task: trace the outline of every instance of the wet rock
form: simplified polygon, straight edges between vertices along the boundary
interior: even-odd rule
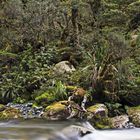
[[[81,106],[78,105],[80,104],[78,104],[73,101],[70,101],[66,102],[65,106],[66,105],[68,110],[70,114],[67,118],[68,119],[77,118],[75,119],[80,119],[84,118],[85,110],[83,110]]]
[[[56,74],[59,74],[70,73],[74,72],[76,70],[72,64],[68,61],[64,61],[57,63],[54,68],[55,69],[53,69]]]
[[[19,104],[8,103],[7,106],[8,107],[19,110],[23,118],[27,119],[28,118],[40,118],[42,116],[43,112],[43,108],[41,107],[39,107],[33,106],[33,103]]]
[[[117,128],[119,129],[128,128],[126,129],[134,128],[133,122],[132,124],[129,120],[129,119],[128,115],[119,115],[121,116],[117,116],[110,119],[111,125],[112,128],[117,129]]]
[[[74,125],[70,125],[72,126],[69,126],[63,129],[62,132],[64,134],[68,136],[69,134],[74,133],[77,135],[82,136],[80,137],[87,135],[85,134],[89,134],[93,132],[93,130],[82,126]]]
[[[128,115],[136,127],[140,127],[140,106],[136,106],[138,107],[131,107],[127,109],[127,111]]]
[[[60,102],[56,102],[52,104],[47,107],[46,107],[45,111],[43,115],[43,118],[45,118],[49,120],[61,120],[65,119],[70,115],[68,111],[67,106],[64,104],[68,102],[66,101],[58,101]]]
[[[57,133],[56,133],[52,136],[48,139],[50,140],[78,140],[82,137],[91,133],[95,131],[95,129],[91,126],[89,122],[84,122],[81,124],[73,125],[69,125],[71,126],[66,127]]]
[[[91,106],[88,108],[87,107],[87,112],[85,113],[86,119],[87,117],[87,120],[91,121],[94,127],[100,129],[105,129],[110,128],[110,126],[108,116],[108,110],[104,104],[98,104]]]
[[[108,111],[107,107],[103,104],[98,104],[91,106],[88,108],[87,109],[87,114],[86,112],[87,120],[91,120],[97,118],[104,118],[108,116]]]
[[[6,108],[4,111],[0,112],[0,119],[11,119],[22,118],[22,115],[19,109],[17,109],[9,107],[10,108]]]

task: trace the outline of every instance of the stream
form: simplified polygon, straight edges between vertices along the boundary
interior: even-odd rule
[[[61,130],[65,128],[67,128],[72,125],[77,125],[81,124],[81,122],[69,121],[48,121],[40,119],[41,120],[18,120],[4,121],[0,121],[0,140],[140,140],[140,128],[131,129],[119,130],[94,130],[93,133],[88,134],[82,137],[79,137],[73,133],[69,134],[71,135],[71,137],[67,137],[67,135],[64,135]],[[54,133],[57,133],[57,136],[53,137],[50,137],[56,134]]]

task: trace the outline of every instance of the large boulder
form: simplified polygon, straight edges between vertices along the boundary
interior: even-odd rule
[[[136,106],[138,107],[131,107],[127,109],[127,114],[128,112],[129,117],[135,125],[135,126],[140,127],[140,106]]]
[[[56,74],[59,74],[70,73],[74,72],[76,70],[72,64],[68,61],[62,61],[58,63],[57,63],[53,69]]]
[[[45,111],[43,115],[43,118],[45,118],[49,120],[61,120],[65,119],[70,115],[66,105],[64,104],[68,102],[66,101],[58,101],[60,102],[56,102],[52,104],[47,107],[46,107]]]
[[[94,127],[99,129],[103,129],[110,128],[109,120],[108,115],[108,111],[107,107],[103,104],[98,104],[91,106],[88,108],[87,107],[87,112],[85,114],[86,119],[89,121],[91,121]]]
[[[103,104],[97,104],[92,106],[91,105],[88,109],[87,107],[87,113],[86,113],[88,121],[89,120],[91,120],[97,118],[104,118],[108,116],[108,111],[107,107]]]
[[[118,116],[111,118],[110,119],[111,128],[116,129],[130,128],[133,128],[135,126],[131,123],[130,123],[128,115],[122,115]]]
[[[14,108],[9,107],[4,110],[0,112],[0,119],[15,119],[23,117],[22,116],[22,115],[19,109],[16,109]]]

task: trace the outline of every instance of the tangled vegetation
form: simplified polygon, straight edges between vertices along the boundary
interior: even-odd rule
[[[112,104],[117,103],[133,106],[140,104],[140,26],[140,0],[54,0],[2,0],[0,6],[0,99],[0,103],[17,102],[25,102],[29,100],[35,100],[39,104],[43,103],[44,98],[48,98],[48,103],[66,98],[70,92],[67,92],[66,86],[72,86],[83,87],[92,96],[92,101],[105,102]],[[68,61],[77,69],[71,73],[56,74],[53,69],[56,64],[62,61]]]

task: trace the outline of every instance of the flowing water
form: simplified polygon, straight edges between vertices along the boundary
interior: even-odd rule
[[[69,126],[75,124],[75,125],[80,124],[79,122],[69,121],[55,121],[37,120],[13,120],[11,121],[4,121],[6,122],[1,121],[0,124],[0,140],[140,140],[140,129],[138,128],[134,129],[122,130],[101,130],[103,131],[98,130],[94,130],[93,133],[86,135],[85,136],[81,138],[76,135],[72,134],[69,134],[72,136],[70,137],[61,133],[61,130],[68,127]],[[50,138],[50,136],[55,135],[53,134],[57,132],[57,137],[54,137]]]

